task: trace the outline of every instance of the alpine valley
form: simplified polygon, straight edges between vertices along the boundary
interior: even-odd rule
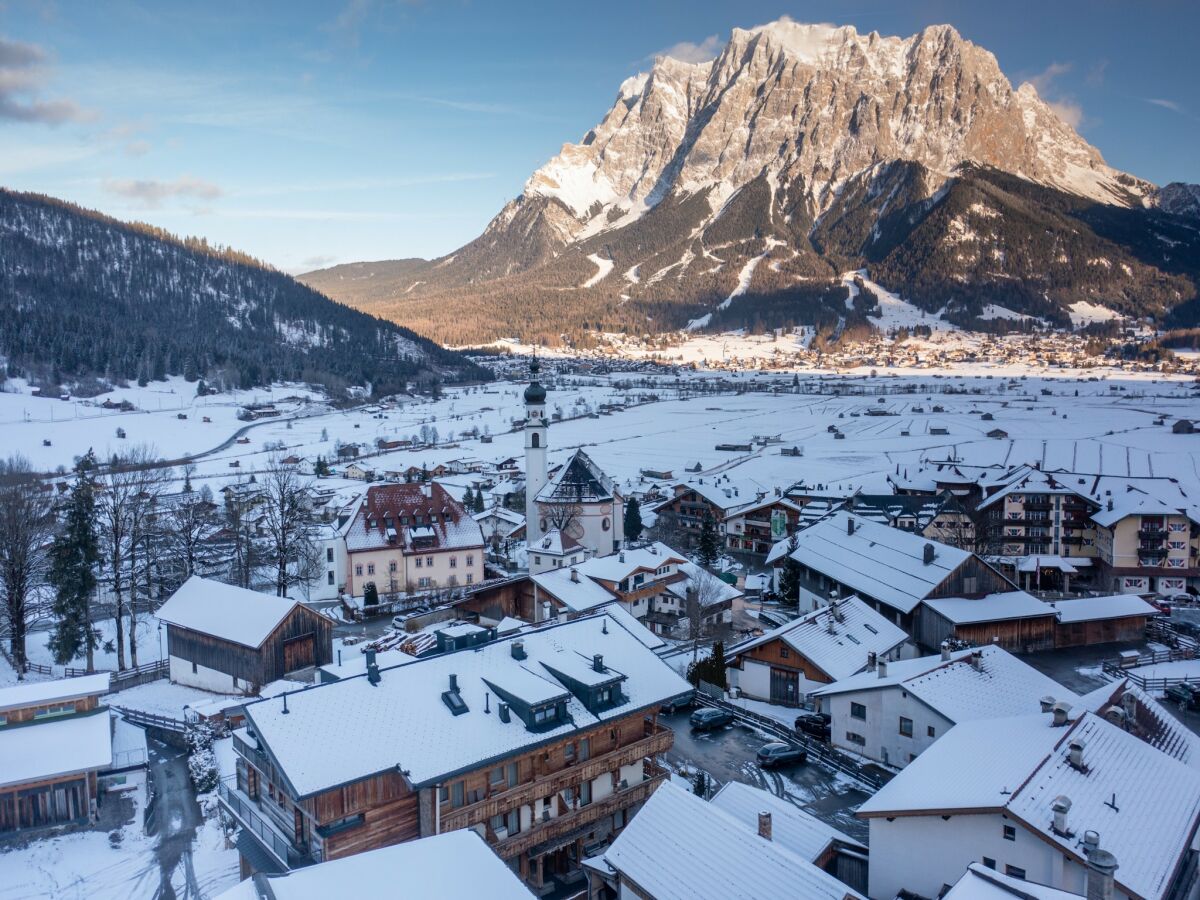
[[[878,322],[879,297],[870,284],[898,295],[935,319],[986,332],[1039,325],[1067,328],[1082,318],[1095,324],[1122,314],[1180,327],[1200,322],[1200,189],[1186,184],[1156,185],[1113,168],[1027,84],[1014,88],[990,52],[962,38],[951,26],[934,26],[906,39],[784,19],[762,27],[735,31],[715,60],[695,64],[660,56],[648,72],[626,80],[602,122],[535,172],[478,238],[445,257],[348,264],[310,273],[301,280],[327,295],[455,346],[509,337],[581,345],[596,331],[633,334],[810,325],[830,333]]]

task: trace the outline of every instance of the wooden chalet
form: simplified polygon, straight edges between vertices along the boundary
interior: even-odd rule
[[[255,592],[192,575],[158,611],[158,619],[166,625],[171,681],[212,691],[254,694],[263,686],[300,669],[329,664],[332,660],[332,638],[333,620],[295,600]]]

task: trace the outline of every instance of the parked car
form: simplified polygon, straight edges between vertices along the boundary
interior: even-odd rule
[[[782,742],[772,742],[765,745],[758,750],[756,755],[759,766],[766,768],[781,765],[799,764],[807,761],[807,753],[804,747]]]
[[[1195,710],[1200,707],[1200,696],[1196,689],[1185,683],[1177,683],[1167,687],[1165,693],[1166,699],[1176,702],[1182,707]]]
[[[828,714],[817,712],[812,712],[799,715],[795,721],[796,732],[827,741],[831,738],[831,718]]]
[[[695,691],[689,691],[685,693],[672,698],[664,703],[660,709],[662,713],[670,714],[689,707],[694,703]]]
[[[391,628],[401,631],[406,631],[406,624],[408,617],[403,615],[397,615],[392,618],[391,623]]]
[[[689,722],[694,731],[705,731],[719,728],[733,723],[734,717],[730,712],[720,709],[708,707],[695,710],[689,718]]]

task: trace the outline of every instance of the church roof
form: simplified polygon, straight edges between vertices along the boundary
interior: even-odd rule
[[[550,503],[590,503],[612,501],[615,496],[615,484],[583,450],[577,450],[572,456],[545,485],[536,497],[536,501]]]

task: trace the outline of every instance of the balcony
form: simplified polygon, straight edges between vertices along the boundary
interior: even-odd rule
[[[296,848],[287,836],[270,817],[262,814],[262,808],[252,799],[234,786],[223,781],[218,784],[218,802],[263,848],[274,860],[288,870],[313,864],[314,860],[309,854]]]
[[[607,797],[558,816],[546,822],[540,823],[526,831],[498,842],[493,848],[501,858],[509,859],[596,822],[620,809],[625,809],[647,799],[667,777],[667,771],[652,763],[646,763],[644,768],[645,780],[616,791]]]
[[[655,725],[647,736],[635,742],[560,770],[552,774],[495,794],[483,800],[442,815],[441,831],[446,831],[473,826],[522,805],[528,805],[541,798],[551,796],[569,787],[638,761],[667,751],[673,743],[673,732],[664,726]]]
[[[1154,526],[1148,527],[1144,526],[1137,531],[1138,539],[1145,540],[1165,540],[1168,534],[1167,530],[1161,527]]]

